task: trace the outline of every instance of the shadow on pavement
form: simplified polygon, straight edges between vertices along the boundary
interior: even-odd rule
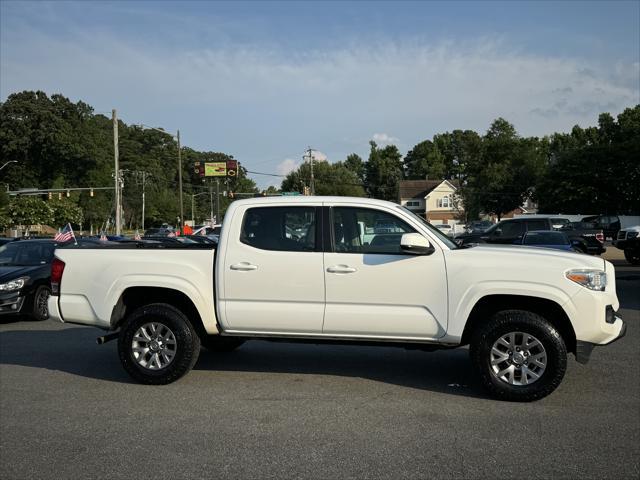
[[[275,343],[263,341],[249,341],[232,353],[215,353],[203,349],[195,369],[200,371],[263,372],[293,374],[328,375],[369,379],[410,388],[420,389],[456,395],[486,398],[485,392],[475,380],[466,349],[426,352],[406,350],[402,348]],[[17,330],[0,332],[0,364],[24,366],[64,372],[89,378],[122,383],[134,383],[120,366],[115,342],[102,346],[96,345],[95,340],[99,332],[92,328],[73,327],[62,330]]]
[[[81,376],[103,380],[129,383],[133,383],[121,367],[113,344],[98,346],[94,340],[99,334],[99,330],[79,327],[60,330],[10,330],[0,332],[0,364],[7,364],[61,371]]]

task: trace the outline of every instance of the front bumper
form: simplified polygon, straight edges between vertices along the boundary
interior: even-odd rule
[[[20,313],[25,301],[26,296],[21,296],[21,291],[14,291],[16,292],[4,293],[0,295],[0,315],[4,315],[15,314]]]
[[[616,313],[615,318],[615,323],[619,320],[622,324],[620,332],[616,337],[609,341],[605,343],[599,344],[583,341],[578,340],[576,343],[576,350],[575,355],[577,363],[585,364],[589,361],[591,354],[593,350],[596,346],[604,346],[609,345],[617,341],[626,335],[627,328],[627,324]]]

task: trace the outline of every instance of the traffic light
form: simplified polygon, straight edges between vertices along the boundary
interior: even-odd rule
[[[94,197],[94,190],[92,189],[90,189],[90,197]]]
[[[52,198],[52,192],[49,192],[48,195],[48,199],[51,200]]]
[[[58,199],[61,200],[62,198],[62,194],[60,191],[58,194]]]
[[[67,198],[70,197],[70,192],[68,189],[66,192],[66,196]]]

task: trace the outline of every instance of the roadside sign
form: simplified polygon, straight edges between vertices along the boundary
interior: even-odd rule
[[[302,194],[299,192],[282,192],[281,195],[286,196],[297,196]]]
[[[205,166],[204,170],[205,172],[205,177],[223,177],[227,175],[227,166],[226,162],[208,162],[204,164]]]
[[[194,163],[194,172],[201,177],[236,177],[238,174],[238,162],[235,160],[228,160],[230,161],[212,162],[206,162],[199,161]]]

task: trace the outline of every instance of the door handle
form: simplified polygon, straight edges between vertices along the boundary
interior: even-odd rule
[[[357,269],[346,265],[335,265],[337,266],[332,266],[327,268],[327,272],[332,273],[353,273],[357,271]]]
[[[231,270],[242,271],[250,271],[257,270],[259,266],[251,264],[247,262],[242,262],[240,263],[231,265],[230,268]]]

